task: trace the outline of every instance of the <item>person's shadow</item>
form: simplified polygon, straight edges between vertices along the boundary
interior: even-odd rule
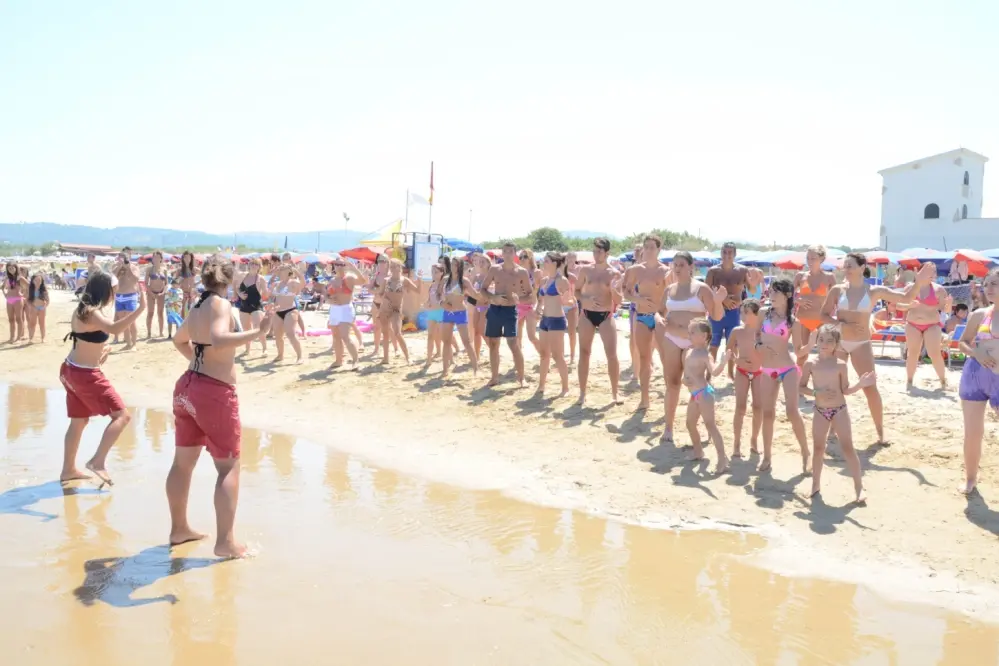
[[[966,495],[966,499],[967,505],[965,511],[965,515],[969,521],[981,529],[989,532],[999,537],[999,512],[992,509],[976,488],[970,493]]]
[[[835,533],[839,526],[849,523],[863,530],[871,529],[848,515],[862,505],[852,503],[838,507],[827,505],[822,498],[821,494],[817,494],[808,501],[798,496],[794,496],[796,500],[810,510],[806,511],[795,511],[794,516],[810,523],[810,529],[815,533],[821,535],[827,535]]]
[[[163,602],[174,604],[180,600],[174,595],[170,594],[154,597],[135,599],[132,595],[140,589],[153,584],[161,579],[195,569],[205,568],[228,560],[216,558],[171,557],[169,545],[161,545],[145,549],[134,556],[92,559],[84,563],[85,580],[74,592],[75,599],[87,606],[91,606],[100,601],[117,608],[128,608]]]
[[[34,504],[46,500],[59,498],[71,495],[102,495],[106,493],[98,489],[73,487],[58,481],[52,481],[36,485],[13,488],[0,494],[0,514],[15,514],[38,518],[44,521],[50,521],[57,518],[57,514],[50,514],[29,508]]]

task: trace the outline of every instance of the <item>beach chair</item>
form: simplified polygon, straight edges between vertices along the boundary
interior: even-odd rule
[[[373,301],[373,296],[367,288],[362,288],[359,294],[355,295],[352,304],[354,309],[355,315],[366,315],[370,317],[372,313]]]
[[[907,353],[905,330],[905,324],[904,320],[897,319],[881,320],[873,319],[871,336],[872,344],[875,342],[881,342],[880,357],[885,357],[885,347],[888,342],[897,343],[900,356],[904,361]]]
[[[956,355],[960,353],[960,349],[959,342],[965,330],[966,326],[964,324],[956,326],[953,334],[945,337],[943,347],[946,352],[946,360],[948,369],[950,369]],[[960,360],[963,362],[963,358]]]

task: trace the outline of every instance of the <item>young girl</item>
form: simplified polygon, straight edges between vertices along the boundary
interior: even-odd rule
[[[840,444],[847,467],[853,478],[856,496],[854,501],[859,504],[866,502],[862,482],[862,471],[859,458],[852,444],[851,422],[844,396],[853,394],[874,383],[876,379],[874,373],[865,373],[854,386],[849,385],[847,363],[836,356],[841,337],[838,328],[827,324],[820,327],[812,336],[816,340],[818,348],[818,359],[806,361],[802,368],[799,391],[806,396],[814,396],[815,401],[812,425],[813,449],[813,479],[811,497],[816,497],[820,492],[826,442],[831,428],[835,433]],[[808,387],[811,379],[813,388]]]
[[[764,452],[759,471],[771,470],[773,436],[776,404],[779,392],[783,388],[786,414],[800,447],[802,462],[802,473],[808,474],[810,454],[803,421],[798,404],[799,369],[789,349],[794,320],[794,288],[792,282],[786,279],[776,279],[771,284],[771,306],[765,311],[755,345],[761,354],[763,421],[762,426],[764,445]],[[803,350],[797,350],[798,355],[807,354],[809,348],[807,344]]]
[[[6,306],[10,329],[10,344],[23,338],[24,332],[23,310],[24,304],[23,294],[26,282],[21,275],[18,266],[12,262],[7,262],[2,287],[6,300]]]
[[[562,302],[562,294],[567,293],[570,287],[567,275],[566,256],[557,252],[548,252],[544,260],[542,272],[543,276],[539,281],[537,315],[540,319],[540,370],[538,394],[543,394],[551,360],[553,360],[560,376],[562,389],[560,397],[564,397],[569,392],[568,379],[568,367],[564,355],[564,344],[568,325]]]
[[[164,302],[168,334],[168,339],[172,339],[174,331],[180,327],[183,322],[182,312],[184,300],[184,295],[179,285],[179,278],[170,278],[170,287],[166,291],[164,298]]]
[[[755,345],[760,329],[762,319],[760,313],[761,305],[759,300],[752,298],[742,301],[740,311],[742,324],[732,331],[728,344],[735,358],[736,370],[734,381],[736,396],[736,405],[733,418],[734,440],[733,458],[742,458],[741,443],[742,427],[748,404],[749,395],[752,394],[752,407],[751,454],[758,454],[758,439],[762,423],[763,414],[761,357]]]
[[[70,419],[64,442],[64,460],[60,480],[65,481],[90,478],[76,467],[76,458],[83,431],[93,416],[111,416],[111,421],[106,427],[95,454],[85,467],[99,477],[103,484],[113,485],[106,469],[106,457],[130,420],[125,404],[100,369],[110,350],[106,344],[110,335],[119,335],[135,324],[145,307],[145,293],[139,289],[137,309],[116,320],[110,319],[101,311],[114,300],[109,273],[99,272],[90,276],[79,303],[71,318],[71,330],[64,340],[73,339],[73,347],[60,369],[60,380],[66,390],[67,415]]]
[[[964,423],[964,457],[966,480],[960,491],[966,494],[972,493],[976,488],[982,453],[982,444],[985,427],[985,414],[988,406],[999,410],[999,365],[996,360],[999,356],[999,331],[993,322],[994,304],[999,298],[999,269],[993,269],[983,281],[983,297],[989,305],[975,311],[969,318],[960,340],[960,349],[967,357],[962,373],[959,387]]]
[[[710,438],[714,444],[718,460],[715,469],[716,475],[728,471],[728,463],[722,437],[715,421],[715,411],[714,390],[710,383],[711,378],[719,375],[733,356],[731,350],[727,350],[717,364],[713,363],[708,348],[712,333],[711,325],[705,318],[698,318],[690,322],[688,328],[691,347],[684,352],[683,365],[683,382],[691,393],[687,408],[686,424],[693,446],[692,460],[702,460],[704,455],[697,424],[699,418],[703,420]]]
[[[522,301],[517,304],[518,326],[517,338],[523,348],[524,331],[526,327],[528,339],[540,355],[541,351],[537,331],[538,324],[536,304],[526,301]],[[518,257],[518,263],[527,270],[532,289],[539,285],[541,273],[534,258],[533,251],[529,250],[523,250]]]
[[[418,287],[413,281],[402,274],[403,264],[399,259],[392,259],[389,264],[389,273],[380,290],[381,304],[379,311],[379,316],[381,320],[382,334],[383,364],[389,364],[389,349],[392,342],[397,343],[402,352],[406,365],[410,363],[408,349],[402,333],[403,307],[404,296],[407,292],[418,291]]]
[[[49,304],[49,296],[45,280],[45,274],[42,270],[31,277],[28,292],[27,312],[28,316],[28,332],[29,342],[33,341],[36,326],[40,333],[41,342],[45,343],[46,323],[46,311]]]
[[[440,325],[443,320],[443,309],[441,305],[442,294],[441,290],[444,278],[444,270],[438,262],[432,266],[431,271],[432,278],[428,293],[428,297],[425,304],[427,327],[427,346],[425,364],[429,367],[441,351],[441,340]]]

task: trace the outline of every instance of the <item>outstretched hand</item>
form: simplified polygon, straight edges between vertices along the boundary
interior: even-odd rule
[[[724,303],[729,294],[725,286],[720,286],[712,289],[714,302],[717,304]]]

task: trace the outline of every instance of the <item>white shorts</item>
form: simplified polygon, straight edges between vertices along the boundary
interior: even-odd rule
[[[353,306],[349,304],[343,305],[330,304],[328,326],[336,326],[340,324],[353,323],[355,319]]]

